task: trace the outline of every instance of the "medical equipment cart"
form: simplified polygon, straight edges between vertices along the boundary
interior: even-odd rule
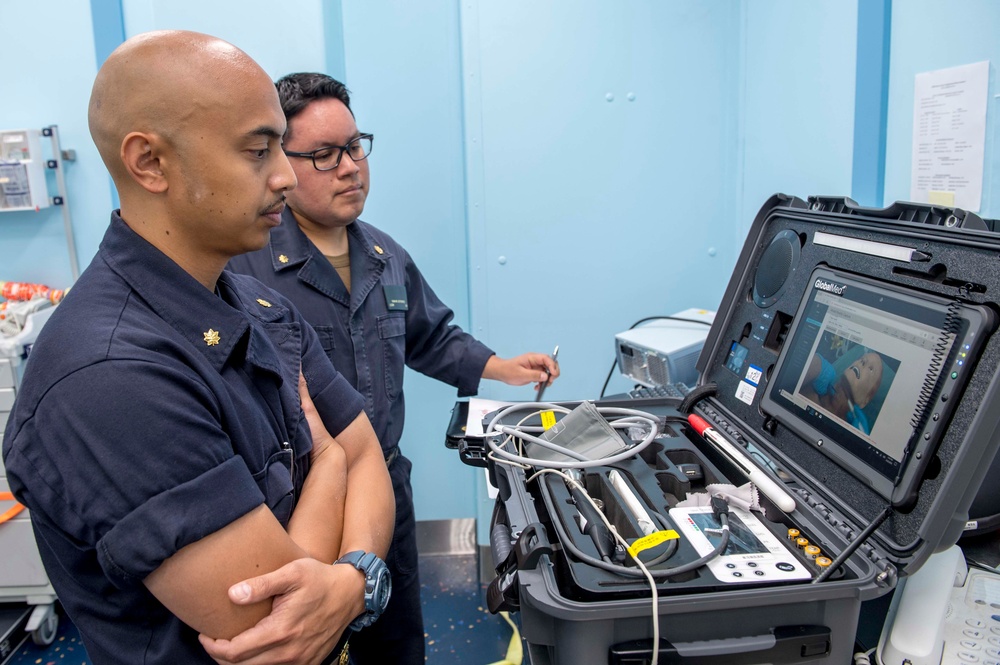
[[[50,644],[55,637],[58,626],[58,615],[55,609],[56,595],[44,570],[34,537],[28,509],[21,510],[13,500],[3,465],[0,458],[0,557],[4,561],[0,568],[0,645],[6,640],[9,644],[20,643],[16,636],[23,633],[31,636],[34,642],[41,645]],[[30,314],[23,331],[12,337],[0,338],[0,441],[3,435],[19,384],[27,354],[39,331],[55,308],[51,307]],[[11,632],[11,638],[3,638],[3,632]]]

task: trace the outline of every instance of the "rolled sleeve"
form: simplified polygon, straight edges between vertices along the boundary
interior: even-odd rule
[[[346,380],[342,375],[337,374],[334,379],[315,391],[310,383],[310,395],[323,422],[330,434],[335,437],[354,421],[364,408],[364,399]]]
[[[102,567],[115,585],[126,586],[142,579],[180,549],[224,527],[265,501],[246,460],[235,452],[233,440],[221,428],[221,415],[211,389],[182,368],[162,366],[140,361],[106,361],[78,370],[54,384],[28,420],[20,424],[13,440],[10,472],[27,507],[72,539],[95,548]]]
[[[188,482],[158,494],[137,507],[122,519],[97,542],[98,561],[113,584],[123,588],[133,585],[155,571],[165,559],[185,546],[216,532],[248,513],[264,502],[264,496],[251,478],[250,471],[241,457],[234,457]],[[225,501],[218,501],[220,487],[226,487]]]

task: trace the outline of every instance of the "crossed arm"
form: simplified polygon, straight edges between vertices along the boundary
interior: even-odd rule
[[[144,580],[147,587],[166,607],[198,632],[209,655],[221,663],[319,662],[333,647],[347,624],[363,611],[363,575],[351,566],[329,566],[344,552],[359,548],[385,556],[391,537],[394,506],[391,484],[373,429],[363,412],[335,438],[328,434],[312,404],[304,380],[299,382],[302,405],[313,435],[313,464],[286,532],[265,505],[259,507],[220,530],[179,550]]]

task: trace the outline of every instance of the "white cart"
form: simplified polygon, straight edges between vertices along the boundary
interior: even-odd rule
[[[28,509],[17,511],[17,505],[11,497],[5,469],[0,458],[0,515],[9,515],[0,525],[0,603],[26,603],[32,610],[24,630],[29,633],[36,644],[49,645],[54,640],[58,626],[58,615],[55,610],[56,595],[44,570],[34,537]],[[3,435],[24,368],[26,352],[37,337],[38,332],[55,308],[51,307],[31,314],[22,332],[13,337],[0,337],[0,440]]]

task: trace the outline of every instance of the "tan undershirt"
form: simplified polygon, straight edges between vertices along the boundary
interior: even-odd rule
[[[350,264],[350,257],[348,252],[337,256],[325,256],[341,278],[349,293],[351,289]]]

